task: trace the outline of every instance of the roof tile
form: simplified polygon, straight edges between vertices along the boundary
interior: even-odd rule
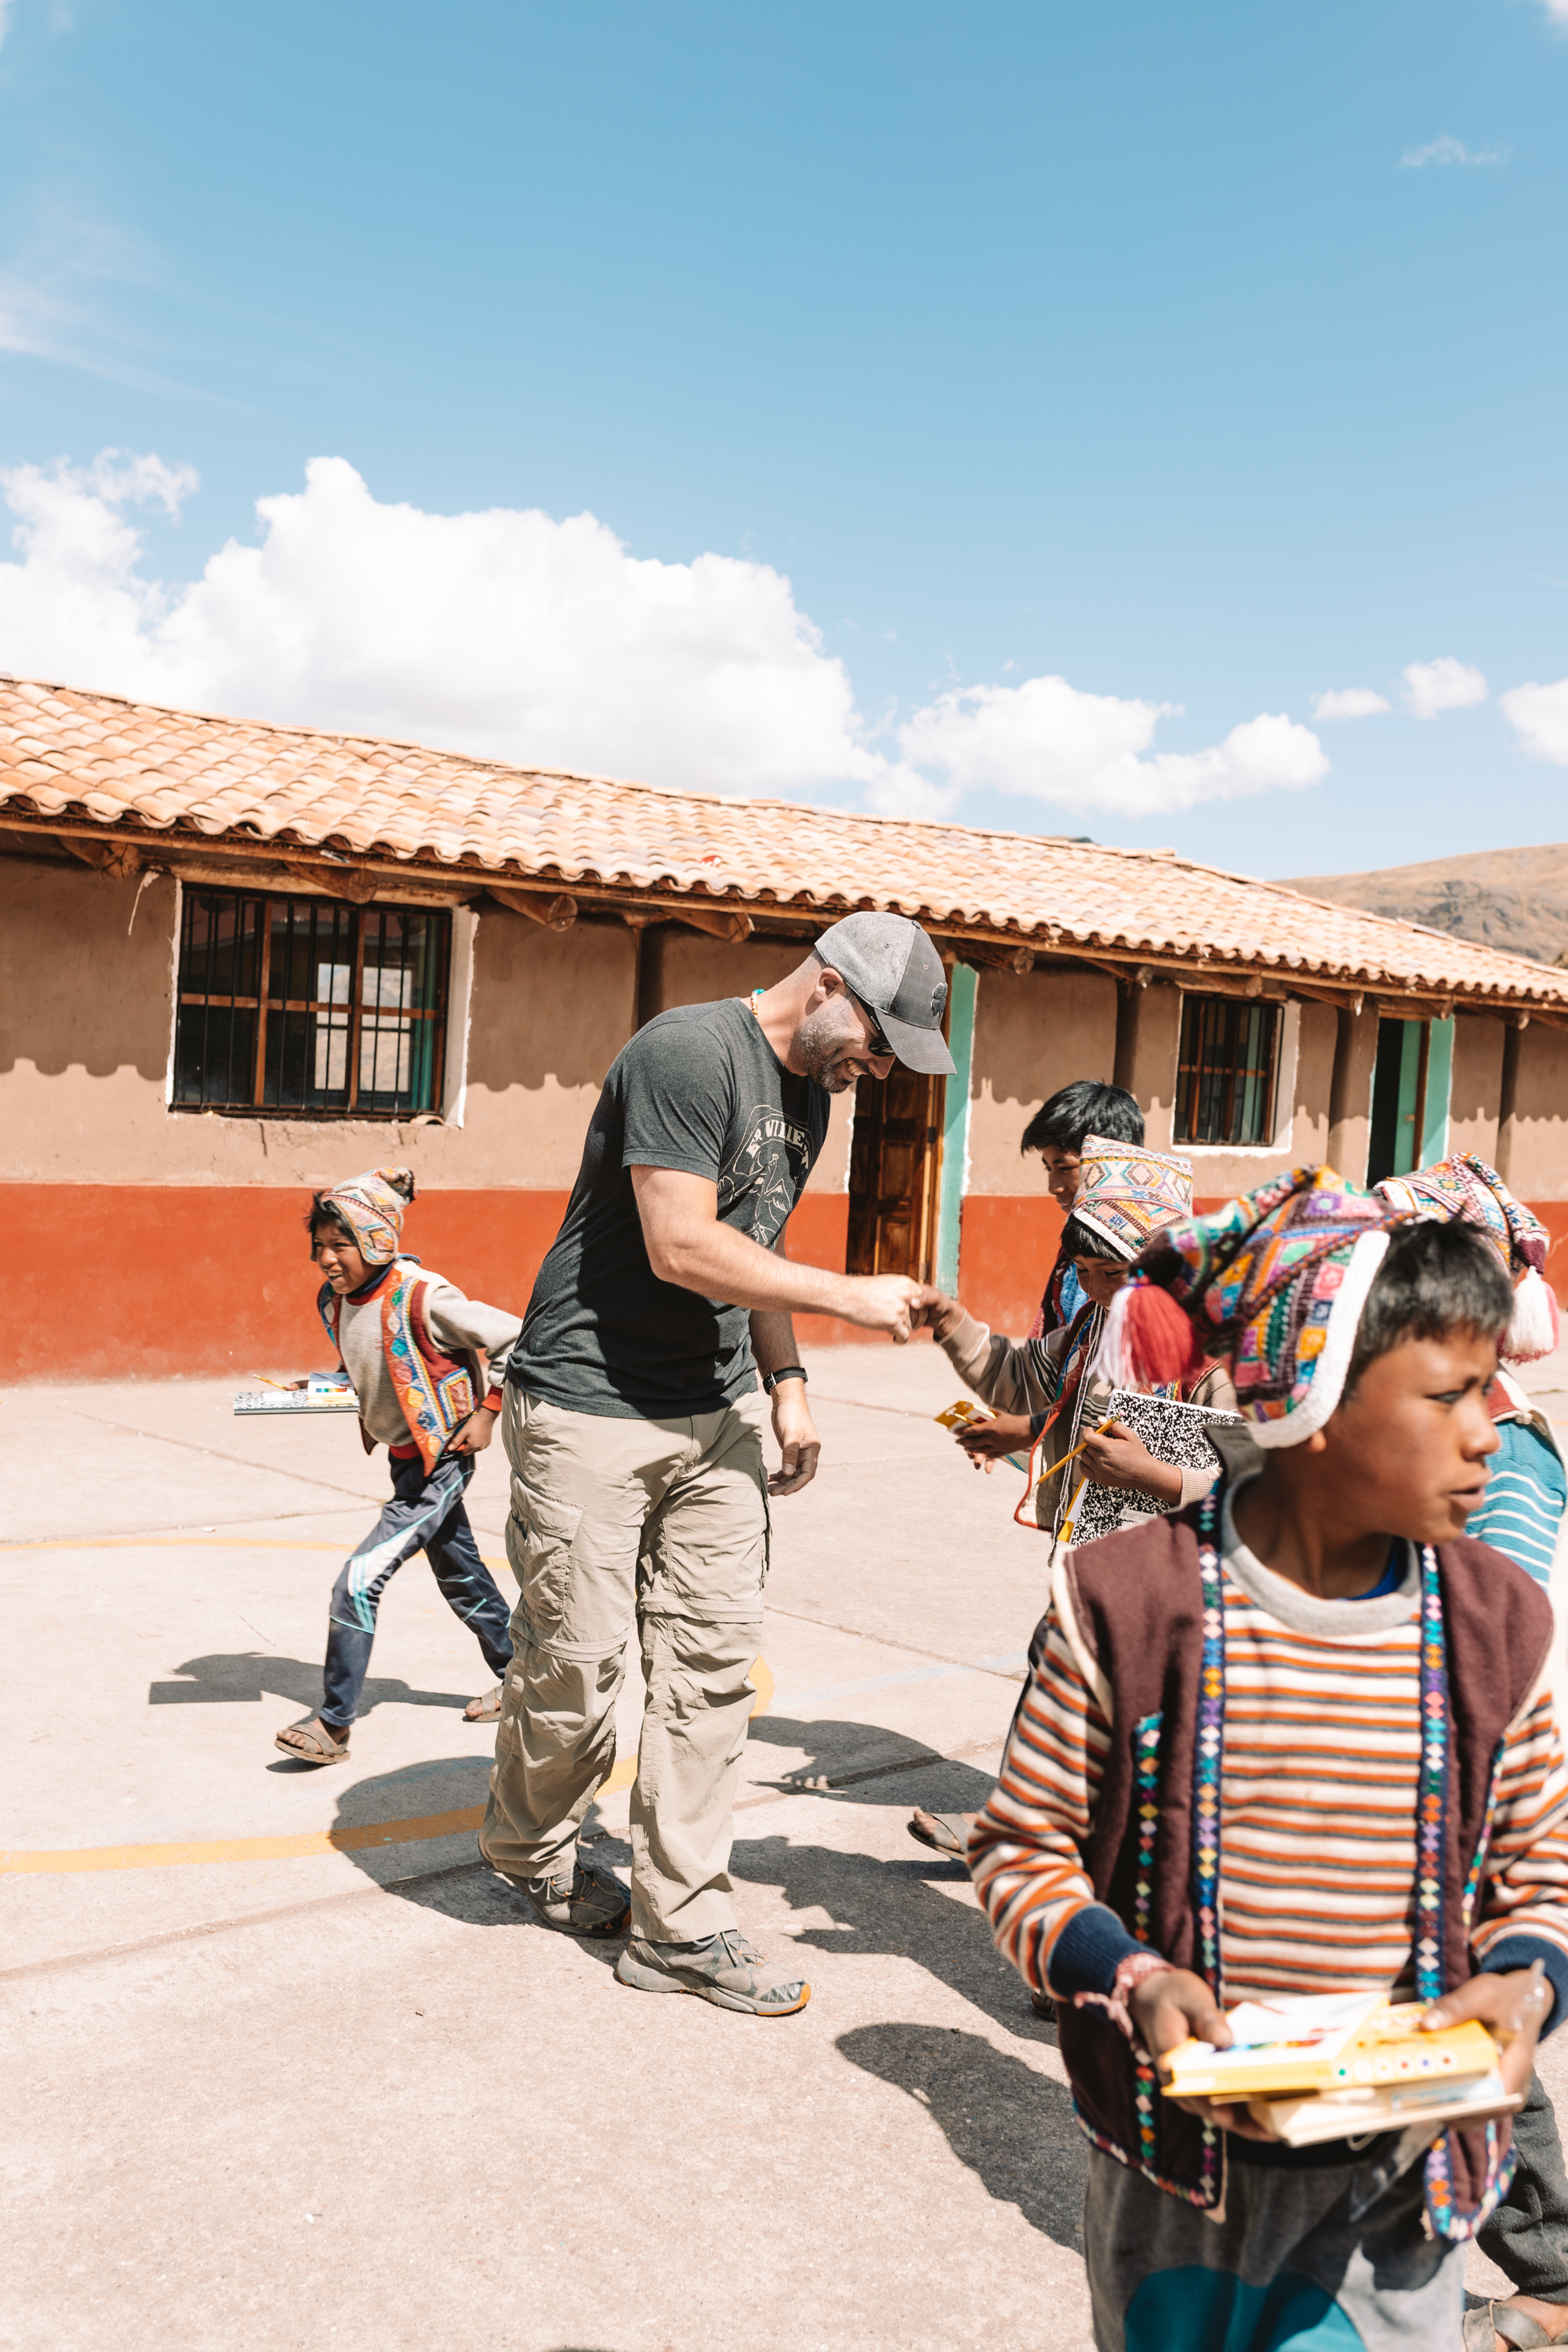
[[[357,854],[468,865],[493,874],[827,907],[864,903],[963,927],[1156,956],[1206,955],[1207,961],[1392,990],[1411,988],[1568,1008],[1568,976],[1524,960],[1157,851],[1123,850],[1035,835],[834,812],[787,801],[740,801],[435,751],[414,744],[167,709],[39,681],[0,681],[0,810],[50,818],[76,810],[97,821],[310,845],[338,839]]]

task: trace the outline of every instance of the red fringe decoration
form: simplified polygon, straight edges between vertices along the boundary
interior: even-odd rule
[[[1152,1386],[1172,1382],[1185,1386],[1195,1375],[1204,1359],[1201,1345],[1193,1323],[1168,1291],[1152,1283],[1140,1283],[1127,1295],[1122,1345],[1126,1366],[1136,1383]]]

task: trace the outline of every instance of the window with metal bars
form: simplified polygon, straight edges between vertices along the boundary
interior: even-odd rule
[[[1174,1136],[1178,1143],[1247,1145],[1268,1144],[1273,1138],[1280,1006],[1252,1000],[1188,995],[1184,999],[1175,1104]]]
[[[300,1112],[325,1117],[397,1117],[436,1109],[441,1099],[450,918],[445,910],[352,906],[321,899],[188,887],[183,893],[174,1096],[176,1108]]]

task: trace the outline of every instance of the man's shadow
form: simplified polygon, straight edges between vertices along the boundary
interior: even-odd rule
[[[488,1791],[492,1742],[479,1727],[474,1755],[446,1758],[367,1777],[343,1789],[331,1835],[344,1838],[339,1851],[384,1891],[423,1909],[468,1925],[501,1928],[534,1927],[546,1936],[556,1933],[541,1923],[524,1895],[488,1866],[478,1850],[478,1831]],[[458,1815],[451,1827],[409,1843],[385,1843],[376,1833],[383,1826],[408,1821],[448,1820]],[[575,1948],[612,1969],[622,1948],[620,1939],[573,1938]]]
[[[266,1694],[283,1696],[302,1707],[319,1708],[322,1696],[321,1664],[258,1653],[214,1654],[186,1661],[173,1670],[177,1679],[153,1682],[149,1688],[148,1705],[258,1703]],[[390,1703],[462,1709],[474,1694],[415,1689],[398,1678],[373,1677],[367,1679],[358,1712],[363,1716],[379,1704]]]
[[[990,2198],[1015,2205],[1028,2224],[1075,2253],[1082,2252],[1081,2217],[1088,2155],[1067,2088],[1009,2053],[998,2051],[981,2036],[933,2025],[893,2022],[856,2028],[838,2037],[835,2046],[849,2062],[910,2095],[942,2130],[958,2159],[977,2175]]]

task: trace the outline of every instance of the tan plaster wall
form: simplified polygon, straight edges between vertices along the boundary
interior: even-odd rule
[[[1370,1150],[1370,1104],[1378,1039],[1378,1015],[1374,1006],[1355,1013],[1347,1007],[1334,1014],[1338,1032],[1331,1091],[1330,1121],[1326,1157],[1330,1164],[1352,1183],[1364,1184]]]
[[[1500,1020],[1458,1015],[1455,1022],[1448,1138],[1449,1151],[1470,1151],[1495,1165],[1497,1152],[1505,1032]]]
[[[81,867],[6,856],[0,877],[0,1175],[23,1181],[320,1184],[355,1166],[405,1159],[426,1184],[453,1187],[568,1188],[576,1173],[584,1129],[605,1071],[631,1030],[633,941],[624,924],[583,923],[560,935],[484,901],[477,911],[465,1125],[263,1119],[170,1111],[164,1100],[172,1025],[176,886],[161,877],[142,890]],[[460,1015],[455,1008],[448,1054],[461,1051]]]
[[[1145,1141],[1152,1150],[1172,1150],[1173,1103],[1180,1031],[1182,994],[1176,987],[1155,982],[1137,992],[1131,1040],[1124,1038],[1125,1050],[1118,1079],[1139,1101],[1145,1118]]]
[[[1568,1111],[1568,1033],[1534,1022],[1519,1037],[1519,1061],[1512,1118],[1509,1120],[1505,1150],[1500,1150],[1501,1170],[1513,1192],[1525,1200],[1539,1202],[1568,1200],[1568,1129],[1563,1123]]]
[[[1037,1155],[1021,1156],[1019,1140],[1029,1118],[1055,1090],[1079,1078],[1110,1078],[1115,1061],[1117,991],[1114,980],[1093,973],[1035,971],[1022,977],[983,969],[976,984],[969,1133],[970,1193],[1011,1195],[1046,1194],[1045,1172]]]

